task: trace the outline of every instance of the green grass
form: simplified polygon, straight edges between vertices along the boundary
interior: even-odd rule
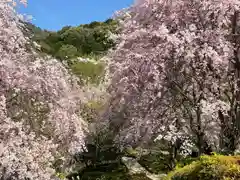
[[[80,79],[87,81],[89,83],[95,84],[99,84],[101,81],[104,75],[105,71],[105,65],[103,63],[99,63],[95,64],[91,62],[75,62],[69,66],[72,71],[74,75],[75,74]]]

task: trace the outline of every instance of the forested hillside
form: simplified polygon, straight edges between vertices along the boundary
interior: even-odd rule
[[[240,40],[240,0],[136,0],[132,6],[117,12],[114,19],[71,27],[67,26],[56,32],[43,30],[30,23],[26,23],[18,13],[15,8],[28,2],[20,0],[0,0],[0,180],[7,180],[154,180],[240,180]]]
[[[75,27],[67,26],[56,32],[51,32],[40,28],[28,22],[24,23],[24,32],[26,36],[30,37],[33,45],[39,54],[43,55],[50,55],[60,60],[65,62],[70,70],[77,76],[82,83],[87,83],[98,84],[102,79],[105,73],[105,62],[99,60],[106,54],[108,50],[114,48],[115,44],[115,39],[119,31],[118,21],[109,19],[104,22],[93,22],[89,24],[85,24]]]
[[[42,29],[30,23],[26,23],[27,32],[31,39],[36,42],[41,46],[40,50],[57,58],[62,60],[70,58],[83,57],[92,55],[95,56],[103,56],[110,47],[111,49],[114,45],[114,41],[110,37],[116,34],[118,30],[118,26],[117,21],[111,20],[113,19],[109,19],[104,22],[94,22],[87,24],[80,25],[76,27],[66,26],[60,30],[56,32],[51,32],[46,30],[42,30]]]

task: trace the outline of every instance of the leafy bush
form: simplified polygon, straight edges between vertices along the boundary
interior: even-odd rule
[[[166,173],[170,171],[171,170],[168,164],[169,164],[169,155],[166,155],[160,152],[158,153],[150,154],[142,156],[139,161],[139,163],[149,171],[155,173]]]
[[[165,180],[231,180],[236,180],[240,179],[240,156],[228,156],[218,155],[215,155],[211,156],[201,156],[199,160],[195,161],[188,165],[181,168],[176,168],[173,172],[169,173]]]
[[[190,164],[195,161],[199,160],[199,158],[198,157],[194,158],[190,157],[187,157],[182,159],[177,163],[176,168],[181,168]]]
[[[60,49],[58,51],[56,55],[56,57],[62,60],[67,59],[68,59],[72,58],[77,57],[78,53],[77,48],[75,46],[71,45],[67,45],[69,44],[65,45],[62,45]]]
[[[147,150],[148,152],[141,156],[139,163],[144,167],[150,172],[155,173],[164,173],[164,174],[169,172],[175,168],[176,162],[180,162],[182,163],[184,162],[180,161],[183,157],[179,154],[175,156],[177,157],[173,157],[173,149],[171,145],[168,141],[160,140],[156,142],[155,142],[150,145],[148,145]]]

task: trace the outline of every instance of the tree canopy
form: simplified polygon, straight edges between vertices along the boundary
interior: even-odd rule
[[[114,46],[115,42],[110,38],[111,34],[117,33],[118,29],[118,24],[116,20],[109,19],[104,22],[93,22],[89,24],[85,24],[74,27],[70,26],[65,26],[60,30],[55,32],[44,30],[30,23],[25,23],[27,30],[27,34],[32,40],[37,42],[41,47],[41,51],[63,60],[69,58],[86,56],[92,54],[97,55],[101,55],[105,54],[108,49]],[[68,57],[66,54],[67,51],[70,51]]]

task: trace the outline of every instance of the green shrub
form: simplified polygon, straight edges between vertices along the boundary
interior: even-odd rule
[[[72,45],[68,45],[68,44],[66,45],[62,45],[61,47],[56,54],[56,57],[60,59],[60,60],[69,59],[76,57],[77,57],[78,53],[78,51],[76,47]]]
[[[139,163],[149,171],[153,173],[166,173],[170,171],[171,170],[169,166],[169,155],[166,155],[160,152],[158,153],[150,154],[141,156]]]
[[[228,156],[218,155],[215,155],[211,156],[204,156],[200,157],[200,159],[196,161],[194,161],[190,164],[180,168],[177,167],[174,171],[169,173],[167,177],[163,180],[236,180],[240,179],[240,156]]]
[[[184,158],[179,161],[176,166],[176,168],[181,168],[192,163],[193,162],[199,160],[199,158],[186,157],[188,158]]]
[[[144,167],[150,172],[158,174],[159,173],[165,173],[163,174],[170,172],[175,166],[175,162],[178,162],[182,157],[178,155],[177,155],[175,159],[173,159],[173,157],[171,154],[172,150],[172,146],[167,141],[161,140],[162,141],[155,142],[151,145],[148,148],[149,153],[142,155],[139,161],[140,164]]]

